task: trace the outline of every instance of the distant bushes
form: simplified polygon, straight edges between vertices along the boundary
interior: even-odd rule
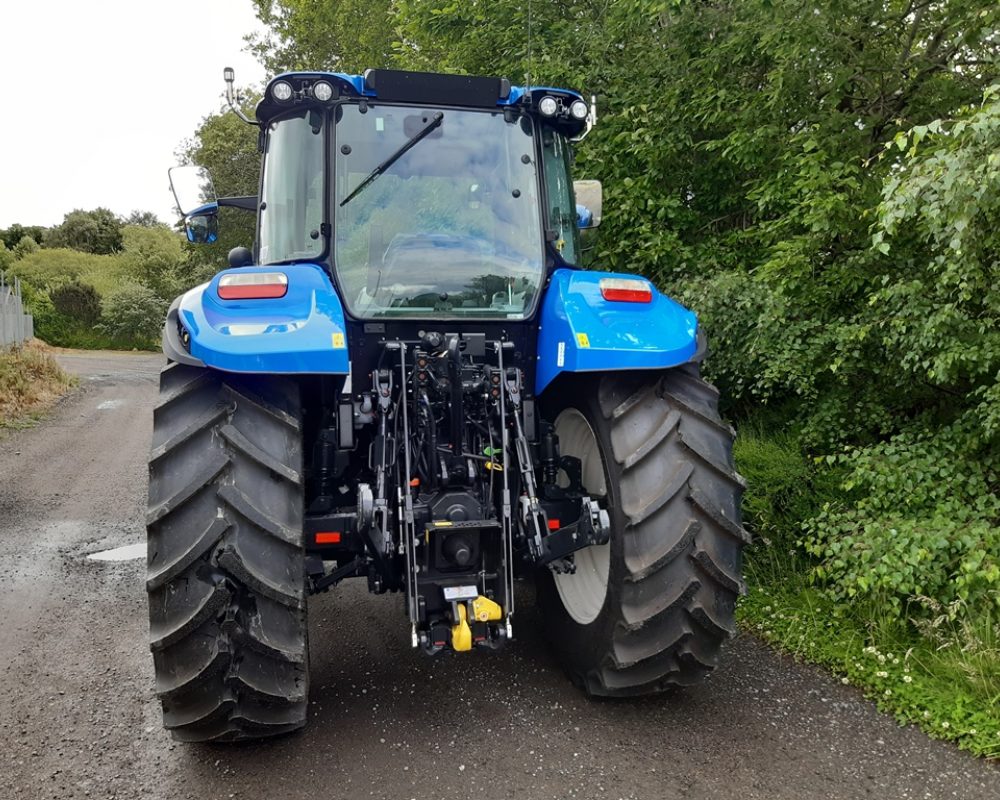
[[[36,336],[53,345],[94,349],[157,349],[163,320],[170,302],[181,292],[208,279],[216,268],[192,260],[180,234],[154,222],[148,214],[134,213],[135,223],[114,225],[101,208],[94,212],[71,212],[62,226],[45,234],[45,247],[28,247],[0,253],[10,273],[21,279],[26,306],[34,316]],[[88,250],[58,246],[72,242]]]

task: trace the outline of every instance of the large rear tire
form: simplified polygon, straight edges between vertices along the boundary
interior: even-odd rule
[[[572,679],[592,695],[631,696],[699,682],[717,665],[721,645],[734,631],[735,600],[745,589],[741,574],[741,550],[750,538],[741,525],[740,504],[744,483],[732,465],[733,430],[718,417],[718,392],[699,377],[697,365],[691,364],[662,373],[612,373],[601,376],[577,376],[547,408],[547,415],[554,420],[562,454],[581,458],[584,487],[595,496],[604,496],[612,524],[611,542],[576,553],[576,574],[554,576],[548,569],[540,572],[539,597],[550,640]]]
[[[301,410],[297,384],[285,378],[240,376],[172,363],[161,374],[159,402],[155,409],[149,483],[147,585],[156,692],[162,703],[164,724],[179,741],[229,741],[281,734],[302,727],[306,719],[308,672],[305,581],[302,534],[303,500]]]

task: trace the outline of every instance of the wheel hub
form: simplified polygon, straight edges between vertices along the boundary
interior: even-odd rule
[[[604,604],[607,593],[610,568],[610,543],[595,545],[577,551],[574,556],[575,573],[553,574],[556,588],[567,613],[581,625],[590,624],[597,618]],[[607,487],[603,462],[597,437],[588,421],[578,409],[570,408],[560,413],[554,423],[555,431],[559,438],[560,453],[580,459],[582,483],[589,495],[607,496]]]

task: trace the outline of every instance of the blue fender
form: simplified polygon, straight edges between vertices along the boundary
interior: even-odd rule
[[[595,372],[670,368],[690,361],[697,349],[697,315],[658,291],[650,282],[652,301],[645,303],[604,300],[599,285],[601,278],[625,278],[635,280],[639,276],[584,270],[559,269],[554,272],[542,303],[539,330],[535,393],[539,394],[562,372]]]
[[[175,301],[168,314],[163,343],[166,355],[175,361],[233,372],[281,374],[348,374],[349,364],[343,306],[326,271],[313,263],[262,267],[248,267],[224,270],[207,283],[192,289]],[[288,277],[288,288],[284,297],[275,299],[222,300],[218,294],[218,282],[227,273],[282,272]],[[181,328],[189,335],[189,346],[182,345]]]

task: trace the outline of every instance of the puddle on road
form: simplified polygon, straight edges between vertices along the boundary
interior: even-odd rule
[[[99,552],[91,554],[86,557],[91,560],[110,562],[119,562],[145,558],[147,550],[147,543],[137,543],[129,545]]]
[[[112,410],[121,407],[125,401],[120,399],[113,399],[111,400],[106,400],[102,402],[97,406],[97,410]]]

